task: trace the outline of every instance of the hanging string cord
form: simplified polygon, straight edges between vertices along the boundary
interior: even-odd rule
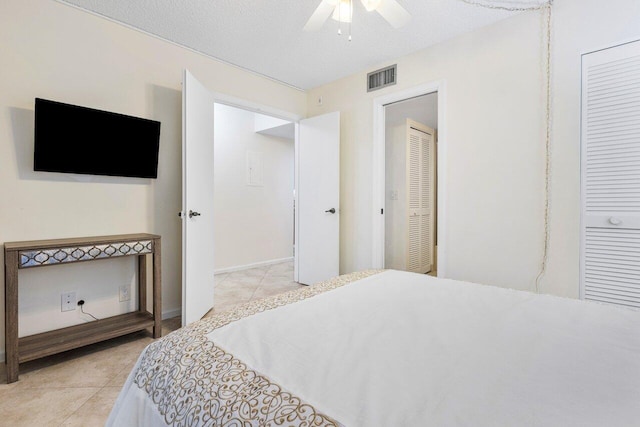
[[[545,147],[545,183],[544,206],[544,238],[543,255],[540,269],[535,281],[535,289],[538,294],[540,290],[540,283],[547,270],[550,235],[550,203],[551,181],[551,112],[552,108],[551,97],[552,93],[551,74],[551,56],[552,18],[552,8],[550,2],[546,10],[547,39],[546,54],[546,124]]]
[[[470,5],[491,9],[496,10],[508,11],[513,12],[518,12],[540,10],[550,8],[552,1],[553,0],[549,0],[540,4],[531,6],[509,6],[505,5],[493,4],[485,2],[470,0],[461,0],[461,1]]]
[[[550,235],[550,203],[551,181],[551,147],[552,127],[551,123],[552,97],[551,69],[552,65],[552,8],[553,0],[548,0],[541,4],[530,6],[513,6],[485,3],[475,0],[459,0],[470,5],[496,10],[516,12],[531,11],[545,11],[546,17],[546,50],[545,54],[546,58],[546,83],[545,92],[546,97],[545,106],[545,118],[546,122],[545,137],[544,211],[544,239],[541,264],[540,268],[535,280],[535,289],[536,293],[540,293],[540,283],[547,270]]]

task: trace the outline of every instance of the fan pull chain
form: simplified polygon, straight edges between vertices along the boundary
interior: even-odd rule
[[[352,1],[354,0],[349,0],[349,6],[351,15],[351,19],[349,21],[349,34],[348,41],[350,42],[352,41],[352,37],[351,30],[353,18],[353,6]]]
[[[338,2],[338,36],[342,35],[342,20],[341,13],[342,9],[340,4],[340,0]]]
[[[551,182],[551,149],[552,127],[551,121],[552,117],[552,92],[551,77],[552,57],[551,53],[552,47],[552,8],[553,0],[548,0],[536,6],[506,6],[481,2],[477,0],[460,0],[470,5],[496,10],[516,12],[543,10],[546,12],[546,78],[546,106],[545,104],[546,112],[545,118],[546,122],[545,137],[545,163],[544,206],[544,239],[541,264],[535,280],[535,289],[536,293],[540,293],[540,283],[547,270],[550,235],[550,204]]]
[[[348,0],[349,2],[349,10],[351,15],[349,19],[348,26],[348,42],[352,41],[352,32],[351,32],[353,16],[353,6],[352,1],[354,0]],[[340,36],[342,35],[342,12],[341,1],[338,1],[338,11],[337,9],[338,15],[338,28],[337,35]]]

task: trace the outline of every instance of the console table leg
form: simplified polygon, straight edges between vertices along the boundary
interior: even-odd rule
[[[154,318],[153,337],[159,339],[162,335],[162,315],[161,292],[161,240],[159,238],[154,239],[153,264],[153,314]]]
[[[145,254],[143,255],[138,255],[138,309],[143,312],[146,311],[147,303],[147,255]]]
[[[7,383],[11,383],[18,380],[18,253],[15,251],[5,251],[5,348]]]

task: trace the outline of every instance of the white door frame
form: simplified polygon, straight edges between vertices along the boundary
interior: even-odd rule
[[[385,207],[385,105],[432,93],[437,92],[438,123],[437,160],[437,259],[437,277],[446,277],[446,228],[446,165],[447,132],[445,116],[446,106],[446,81],[440,80],[373,98],[373,189],[372,194],[373,204],[372,208],[373,219],[372,262],[373,268],[384,268],[385,250],[385,216],[381,212]]]
[[[216,103],[218,103],[246,110],[253,112],[267,115],[296,123],[305,117],[300,115],[268,106],[243,99],[223,94],[215,91],[211,91],[214,97]]]

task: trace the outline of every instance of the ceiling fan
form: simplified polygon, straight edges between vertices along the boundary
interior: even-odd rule
[[[352,19],[353,4],[351,0],[322,0],[304,27],[304,31],[315,31],[319,30],[330,16],[336,21],[350,23]],[[367,11],[376,11],[395,28],[399,28],[406,24],[411,18],[411,15],[395,0],[360,0]]]

